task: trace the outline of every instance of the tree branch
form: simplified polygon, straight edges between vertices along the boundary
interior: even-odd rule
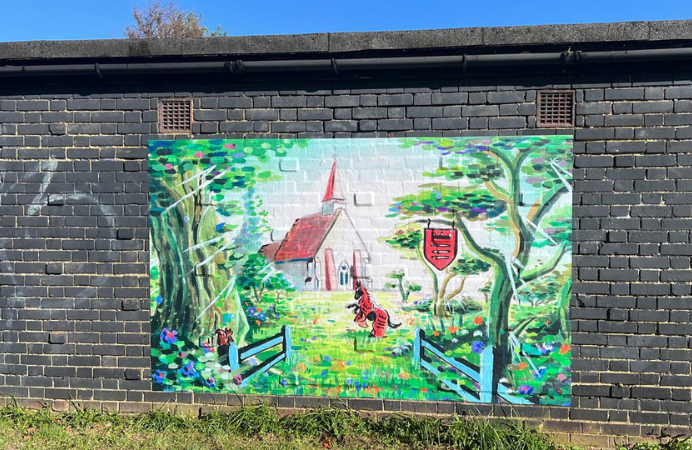
[[[562,258],[568,251],[569,244],[567,242],[563,242],[559,250],[555,253],[551,259],[541,266],[535,268],[521,273],[521,277],[525,282],[529,282],[534,280],[550,272],[556,268],[558,263]]]
[[[451,299],[458,295],[463,291],[465,283],[468,277],[468,276],[463,278],[459,287],[459,288],[450,293],[447,297],[447,299]]]
[[[481,258],[488,262],[492,262],[498,264],[504,264],[504,260],[493,250],[481,247],[474,239],[460,214],[455,214],[455,225],[461,232],[469,248]]]
[[[527,219],[537,225],[539,225],[543,216],[567,190],[566,186],[562,184],[548,192],[548,198],[545,202],[541,202],[541,197],[532,206],[527,215]]]

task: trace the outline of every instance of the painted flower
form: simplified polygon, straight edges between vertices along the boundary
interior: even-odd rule
[[[477,316],[473,319],[473,323],[477,325],[482,325],[484,321],[483,317],[479,316]]]
[[[283,388],[284,387],[288,386],[289,383],[288,382],[286,379],[281,379],[280,384]]]
[[[448,326],[448,331],[452,334],[456,333],[458,331],[458,327],[454,326],[450,326],[449,328]]]
[[[324,361],[331,361],[331,357],[329,356],[324,356]]]
[[[472,344],[472,351],[479,354],[482,352],[485,346],[483,342],[479,341],[473,341]]]
[[[560,348],[559,353],[560,355],[564,355],[565,354],[571,350],[571,346],[567,344],[563,344]]]
[[[539,348],[541,352],[542,356],[546,356],[553,352],[554,350],[554,345],[550,343],[542,343]]]
[[[156,370],[152,375],[152,379],[155,383],[160,384],[164,384],[164,381],[166,377],[166,373],[165,372],[160,370]]]
[[[320,375],[322,377],[326,377],[328,372],[325,368],[325,371],[324,369]]]
[[[249,308],[248,306],[248,313],[250,316],[254,316],[256,312],[256,308],[254,306],[250,306]]]
[[[349,387],[350,386],[353,384],[353,380],[352,378],[348,378],[346,381],[346,383]]]
[[[544,376],[546,372],[546,368],[545,367],[541,367],[536,370],[533,371],[534,377],[535,378],[539,380],[543,379]]]
[[[424,387],[425,388],[421,388],[421,392],[423,393],[427,393],[428,391],[428,389]]]
[[[168,330],[167,328],[163,328],[162,333],[161,331],[160,337],[161,341],[167,344],[173,344],[177,342],[178,340],[176,336],[177,336],[178,332],[174,330]]]
[[[518,387],[518,393],[522,395],[528,395],[532,393],[534,388],[528,385],[522,385]]]
[[[202,348],[205,354],[212,353],[214,350],[209,343],[205,342],[202,344]]]
[[[195,363],[192,361],[188,361],[186,364],[185,363],[181,369],[182,376],[183,375],[191,378],[196,376],[197,372],[195,367]]]
[[[263,313],[259,313],[257,316],[258,319],[262,321],[265,321],[266,319],[266,315]]]
[[[243,380],[242,376],[241,375],[237,375],[233,377],[233,382],[235,385],[239,385],[242,384]]]
[[[205,385],[210,388],[215,388],[217,385],[216,380],[212,377],[210,377],[205,380]]]
[[[160,295],[155,298],[155,300],[157,305],[161,305],[163,301],[163,299],[161,295]]]
[[[557,380],[560,381],[564,381],[566,378],[567,377],[563,374],[561,373],[557,375]]]

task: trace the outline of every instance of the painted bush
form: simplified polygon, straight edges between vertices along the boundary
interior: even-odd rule
[[[151,271],[152,379],[154,389],[282,395],[304,395],[539,404],[570,404],[571,195],[572,167],[571,138],[563,135],[501,138],[427,138],[332,140],[205,140],[149,142]]]

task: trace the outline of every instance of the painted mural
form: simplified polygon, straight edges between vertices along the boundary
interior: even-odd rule
[[[153,141],[149,143],[152,378],[155,390],[230,393],[569,405],[571,388],[571,347],[569,309],[571,295],[572,143],[570,136],[323,140],[195,140]]]

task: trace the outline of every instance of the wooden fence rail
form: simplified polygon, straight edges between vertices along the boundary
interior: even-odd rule
[[[439,377],[440,382],[466,400],[472,402],[491,403],[493,394],[493,348],[488,346],[482,350],[480,366],[455,358],[446,356],[443,349],[425,337],[425,332],[417,327],[415,333],[413,351],[414,367],[419,368],[424,368]],[[432,356],[439,358],[447,364],[470,379],[480,387],[476,389],[454,383],[442,377],[442,373],[433,363]],[[531,404],[527,399],[510,395],[507,388],[500,384],[497,388],[497,395],[514,404]]]
[[[244,361],[264,351],[276,346],[281,345],[281,351],[268,359],[252,367],[247,371],[241,374],[242,380],[240,387],[246,387],[250,379],[267,371],[281,361],[289,360],[291,356],[291,340],[290,327],[287,325],[283,325],[280,333],[239,348],[233,342],[229,344],[228,361],[231,371],[237,370]],[[207,343],[212,343],[211,337],[207,341]],[[200,347],[202,344],[202,338],[200,338]]]

